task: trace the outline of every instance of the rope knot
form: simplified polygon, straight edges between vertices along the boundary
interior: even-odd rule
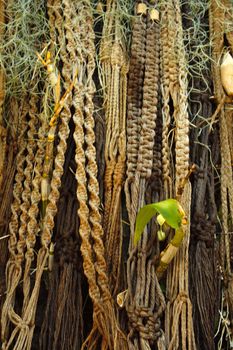
[[[127,307],[127,311],[129,319],[130,327],[132,327],[134,331],[139,333],[140,337],[150,342],[151,346],[161,335],[160,326],[160,319],[159,319],[157,314],[152,311],[151,308],[140,306],[131,305]]]
[[[116,65],[120,67],[122,67],[124,62],[124,56],[123,51],[121,45],[117,42],[116,41],[113,45],[111,53],[111,63],[112,65]]]

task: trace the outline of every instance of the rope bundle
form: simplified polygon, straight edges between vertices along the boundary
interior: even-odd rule
[[[147,187],[150,183],[156,161],[155,135],[160,133],[156,126],[157,111],[158,107],[160,74],[159,70],[160,56],[160,23],[151,19],[150,11],[146,11],[135,18],[132,35],[131,56],[129,75],[127,131],[127,179],[125,187],[127,208],[130,222],[130,241],[129,258],[127,264],[128,297],[126,304],[126,308],[129,320],[129,348],[148,349],[155,344],[161,342],[160,318],[165,306],[165,302],[158,283],[153,262],[154,248],[149,246],[148,233],[144,232],[142,240],[138,248],[133,247],[133,241],[134,227],[137,211],[144,204]],[[136,11],[140,4],[136,1]],[[150,9],[155,8],[152,2]],[[154,177],[156,182],[160,179]]]
[[[169,1],[162,4],[162,47],[162,68],[163,78],[162,82],[163,112],[164,127],[163,132],[163,171],[165,183],[165,190],[166,196],[171,196],[173,192],[179,200],[189,218],[190,213],[191,193],[189,182],[184,185],[184,180],[187,175],[189,166],[189,125],[187,109],[187,87],[186,64],[183,40],[183,32],[180,11],[180,1]],[[168,271],[167,286],[167,293],[168,301],[165,316],[165,332],[168,343],[168,349],[178,349],[180,345],[185,349],[196,349],[192,321],[192,306],[189,298],[188,283],[188,258],[189,236],[189,227],[187,227],[184,241]],[[175,149],[175,170],[170,167],[171,156],[170,151],[172,144]],[[172,120],[174,124],[173,139],[169,136],[171,133],[170,124]],[[175,185],[173,189],[171,181],[174,177],[175,181]]]
[[[127,83],[126,76],[128,69],[125,44],[121,30],[121,24],[118,13],[120,9],[116,1],[107,1],[100,47],[101,78],[103,86],[103,105],[105,113],[106,126],[105,147],[105,163],[104,186],[104,228],[106,243],[106,255],[111,288],[114,295],[119,291],[119,287],[121,276],[122,227],[122,211],[121,207],[122,191],[125,176],[126,150],[126,103]]]
[[[35,33],[40,17],[41,27],[30,64],[24,77],[21,70],[13,93],[19,94],[18,84],[23,82],[24,93],[19,101],[8,95],[9,78],[12,72],[12,59],[6,70],[6,83],[0,70],[0,180],[3,184],[0,208],[0,236],[9,235],[9,258],[6,270],[6,286],[0,278],[0,295],[6,295],[1,317],[1,333],[3,349],[28,350],[36,345],[39,335],[39,349],[164,349],[194,350],[200,348],[211,350],[218,343],[219,348],[232,340],[223,336],[229,333],[233,311],[232,292],[232,238],[233,193],[232,164],[233,157],[232,124],[232,99],[222,87],[220,67],[223,55],[232,53],[233,40],[231,27],[233,15],[229,0],[212,0],[208,8],[208,1],[185,2],[177,0],[159,1],[137,0],[125,3],[120,0],[109,0],[97,3],[96,12],[92,1],[49,0],[38,7],[38,20],[34,26],[30,9],[36,8],[32,1],[12,0],[3,5],[0,1],[0,23],[6,21],[5,32],[0,27],[0,37],[7,39],[0,51],[0,61],[7,54],[14,52],[14,42],[20,32],[24,44],[28,33]],[[168,270],[166,284],[166,302],[159,283],[158,268],[160,252],[166,243],[159,241],[157,221],[149,223],[136,247],[133,242],[137,211],[145,204],[160,201],[169,198],[177,198],[189,218],[184,240]],[[130,61],[127,55],[129,17],[133,20]],[[210,41],[212,46],[212,67],[214,96],[211,95],[210,61],[208,47]],[[222,217],[220,243],[216,238],[216,217]],[[222,276],[223,290],[221,304],[218,299],[219,270]],[[196,171],[189,178],[189,161],[196,163]],[[216,339],[216,307],[221,307]],[[218,181],[219,147],[221,160],[221,185]],[[0,258],[0,272],[4,268],[7,251]],[[129,10],[134,1],[135,16],[130,17]],[[26,81],[29,74],[32,79],[30,93]],[[6,240],[1,236],[0,246],[5,248]],[[114,301],[120,296],[124,299],[121,305]],[[18,10],[25,5],[27,11],[20,14]],[[24,56],[23,52],[16,57],[19,63]],[[212,114],[213,102],[217,102],[216,111]],[[11,219],[7,214],[11,202]],[[216,260],[219,246],[220,261]],[[124,220],[128,213],[129,225]],[[3,19],[4,6],[7,16]]]
[[[231,26],[233,18],[230,2],[226,1],[221,5],[216,1],[211,1],[209,14],[210,30],[210,36],[212,43],[212,72],[213,78],[215,99],[217,103],[216,113],[219,115],[220,137],[221,163],[221,193],[222,233],[220,243],[220,261],[224,282],[223,299],[225,299],[231,316],[233,311],[232,306],[232,298],[231,289],[232,279],[231,256],[231,238],[229,234],[231,227],[229,224],[229,217],[232,217],[233,213],[233,196],[232,151],[232,145],[231,141],[232,133],[229,125],[232,121],[232,113],[231,109],[232,101],[230,101],[230,105],[226,104],[226,94],[221,83],[220,64],[224,50],[230,50],[232,53],[232,34],[229,30],[229,25]],[[221,345],[222,339],[221,338],[220,343]]]

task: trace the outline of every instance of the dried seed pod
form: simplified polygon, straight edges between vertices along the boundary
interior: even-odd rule
[[[117,296],[117,303],[119,307],[123,308],[125,304],[126,299],[128,295],[128,290],[129,289],[125,290],[124,291],[119,293]]]

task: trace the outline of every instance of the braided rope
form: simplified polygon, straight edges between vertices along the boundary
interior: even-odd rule
[[[49,202],[46,208],[46,212],[44,220],[44,229],[41,236],[41,241],[43,246],[48,247],[50,243],[51,239],[51,235],[54,225],[54,218],[56,214],[57,210],[57,202],[60,196],[59,191],[61,184],[61,179],[63,172],[63,167],[65,159],[65,153],[67,146],[66,141],[69,135],[69,129],[68,124],[71,117],[70,104],[70,99],[66,99],[64,103],[63,109],[61,113],[61,121],[59,125],[58,138],[59,136],[59,143],[57,147],[57,153],[54,162],[54,168],[52,177],[51,182],[51,191],[49,195]],[[64,37],[66,37],[69,44],[70,38],[68,32],[63,33],[63,23],[61,13],[61,5],[60,1],[56,1],[53,6],[54,11],[54,15],[56,19],[56,29],[58,33],[58,40],[60,48],[60,55],[63,65],[62,71],[62,75],[64,80],[64,88],[68,89],[71,81],[72,73],[72,67],[71,63],[68,59],[65,47],[64,46]]]
[[[32,181],[31,204],[28,212],[28,216],[29,220],[27,226],[27,234],[26,239],[27,251],[25,255],[25,263],[23,283],[24,298],[23,305],[23,310],[25,310],[27,306],[29,301],[30,289],[30,272],[31,264],[34,258],[34,249],[36,241],[36,236],[40,229],[38,214],[39,214],[39,203],[41,199],[41,178],[43,170],[43,162],[45,155],[45,146],[44,137],[49,128],[43,115],[40,118],[41,125],[38,132],[37,151],[35,157],[35,164],[33,170],[35,175]]]
[[[147,28],[146,37],[147,46],[146,44],[145,68],[145,72],[143,88],[143,95],[142,112],[141,125],[140,142],[138,155],[137,170],[140,174],[142,178],[150,179],[151,174],[152,170],[153,158],[153,152],[156,122],[157,113],[158,95],[159,66],[159,41],[160,33],[159,26],[155,23],[149,23],[149,28]]]
[[[11,206],[11,213],[12,211],[11,219],[9,225],[9,230],[10,236],[8,245],[9,249],[10,255],[6,268],[6,277],[7,293],[5,301],[2,309],[1,322],[2,326],[1,330],[1,334],[3,346],[5,346],[8,334],[9,324],[9,311],[13,308],[14,304],[15,296],[15,291],[17,287],[21,277],[22,271],[21,264],[24,257],[17,252],[18,231],[19,225],[20,208],[22,201],[22,196],[23,188],[22,184],[24,179],[24,170],[25,152],[27,144],[25,138],[28,127],[26,120],[26,115],[28,111],[22,108],[22,113],[20,117],[20,126],[19,149],[17,156],[15,182],[13,192],[13,202]],[[24,104],[25,100],[21,103]]]
[[[170,77],[171,69],[169,69],[170,63],[170,57],[173,62],[174,50],[171,46],[172,40],[170,43],[169,36],[169,17],[168,4],[162,4],[161,13],[161,70],[162,75],[161,84],[163,101],[162,112],[163,120],[162,143],[162,155],[163,173],[165,194],[166,198],[170,197],[172,193],[171,182],[170,155],[169,140],[169,132],[171,120],[169,103],[170,99]]]
[[[6,152],[6,138],[7,134],[6,129],[4,126],[3,117],[3,106],[5,98],[5,86],[4,88],[5,82],[5,78],[4,73],[2,67],[0,70],[0,189],[3,179],[3,175],[4,167]],[[3,0],[1,0],[0,3],[0,40],[3,41],[4,33],[5,13],[5,4]]]
[[[129,69],[128,95],[127,116],[127,181],[130,182],[134,175],[137,165],[137,163],[139,144],[140,122],[139,117],[140,117],[139,112],[142,106],[143,85],[144,73],[145,53],[146,37],[145,33],[146,29],[145,16],[136,16],[133,23],[132,36],[131,53]]]
[[[101,216],[99,210],[100,203],[99,196],[99,189],[97,177],[96,151],[94,146],[95,140],[94,125],[93,110],[94,112],[93,98],[95,90],[95,86],[93,80],[93,76],[95,68],[95,52],[94,41],[93,22],[89,7],[90,5],[87,0],[87,7],[82,15],[86,18],[87,30],[88,35],[84,41],[87,53],[87,83],[84,90],[84,97],[85,101],[84,112],[84,124],[86,148],[85,153],[87,161],[86,170],[88,177],[88,186],[87,184],[89,203],[91,230],[91,234],[94,244],[93,246],[95,251],[97,272],[99,276],[98,284],[100,289],[105,293],[104,298],[111,299],[110,294],[107,288],[108,286],[108,279],[106,275],[106,263],[104,257],[104,248],[102,239],[103,237],[103,230],[101,224]]]
[[[223,51],[224,43],[224,12],[222,8],[218,4],[217,0],[211,0],[210,3],[209,16],[210,36],[210,40],[212,44],[212,60],[213,58],[212,67],[212,73],[214,85],[214,94],[216,99],[219,104],[224,93],[223,90],[220,77],[220,69],[219,62],[221,55]]]
[[[192,313],[192,306],[189,298],[188,281],[188,257],[190,230],[189,224],[186,226],[185,238],[175,258],[173,263],[168,272],[167,285],[170,300],[167,305],[165,316],[165,327],[167,339],[169,344],[168,349],[178,349],[180,345],[184,349],[196,349],[193,326]],[[184,186],[184,178],[188,172],[189,164],[189,125],[187,109],[187,77],[185,55],[183,40],[183,33],[180,9],[180,0],[173,0],[173,9],[174,17],[173,24],[176,29],[176,37],[177,43],[175,49],[177,64],[179,68],[177,81],[178,87],[176,94],[173,98],[174,110],[174,118],[176,125],[175,143],[176,161],[176,180],[175,187],[177,196],[179,195],[181,187]],[[188,182],[182,190],[184,192],[179,200],[185,211],[188,218],[190,218],[191,186]]]
[[[105,189],[104,196],[104,215],[103,222],[106,244],[106,257],[109,274],[110,287],[113,293],[117,293],[119,287],[121,266],[120,262],[122,245],[121,208],[121,195],[125,174],[126,152],[126,132],[125,128],[126,118],[126,76],[128,69],[125,46],[122,34],[120,28],[121,24],[117,14],[119,10],[116,0],[107,4],[107,11],[104,20],[100,50],[100,61],[102,72],[101,81],[103,82],[104,104],[106,127],[105,154],[105,165],[104,185]]]
[[[180,43],[183,43],[183,34],[180,10],[179,5],[180,7],[179,0],[175,1],[174,0],[177,26],[177,59],[179,70],[178,78],[179,88],[179,107],[175,110],[174,114],[174,118],[176,123],[176,188],[177,192],[183,181],[183,180],[188,172],[189,166],[189,128],[188,107],[188,103],[187,99],[188,93],[187,74],[187,70],[186,68],[187,64],[185,56],[185,51],[184,46]]]
[[[224,277],[227,278],[231,275],[230,250],[229,235],[227,234],[229,230],[228,227],[228,199],[229,197],[230,211],[231,215],[233,214],[232,210],[233,194],[231,159],[230,138],[231,136],[227,128],[227,115],[231,115],[231,111],[224,111],[222,106],[220,113],[220,131],[221,165],[221,196],[222,214],[224,235],[221,236],[221,243],[223,250],[221,248],[221,262],[224,273]],[[210,31],[211,41],[213,42],[212,53],[213,60],[212,65],[212,69],[214,85],[215,97],[219,105],[223,97],[225,96],[221,82],[219,62],[221,57],[224,44],[224,23],[226,19],[225,17],[227,12],[225,7],[221,7],[217,1],[212,0],[210,4],[209,18],[210,22]]]
[[[133,239],[134,225],[138,208],[145,204],[145,198],[146,186],[152,175],[157,113],[159,88],[160,40],[160,25],[150,19],[150,13],[146,14],[146,31],[145,36],[146,40],[145,51],[145,71],[143,79],[143,98],[141,112],[139,109],[140,123],[139,142],[137,158],[137,164],[131,186],[130,203],[126,206],[130,207],[129,215],[131,223],[131,239],[129,257],[127,264],[128,298],[126,308],[129,319],[130,331],[128,336],[129,342],[129,346],[137,349],[146,348],[148,349],[160,340],[161,344],[160,320],[159,319],[165,307],[165,302],[161,292],[160,288],[156,289],[158,283],[152,260],[153,253],[148,247],[148,233],[146,229],[143,235],[142,239],[137,248],[133,248]]]
[[[54,162],[54,168],[51,183],[51,191],[49,195],[49,202],[47,206],[44,221],[44,225],[41,237],[42,248],[38,251],[37,262],[36,275],[34,287],[28,300],[28,304],[24,311],[23,318],[18,320],[17,326],[11,336],[9,343],[10,345],[17,333],[19,333],[17,337],[17,341],[15,346],[15,350],[22,349],[23,343],[30,347],[34,330],[34,322],[38,299],[41,277],[47,261],[48,255],[48,248],[51,241],[51,237],[54,224],[54,220],[57,210],[57,202],[59,198],[59,190],[61,183],[61,179],[63,172],[63,168],[65,157],[66,143],[69,133],[68,123],[71,116],[68,99],[66,99],[61,114],[61,121],[58,134],[59,138],[59,143],[57,147],[57,153]],[[54,14],[56,18],[56,27],[58,34],[58,39],[60,46],[60,56],[63,63],[62,73],[64,80],[64,88],[66,89],[69,87],[71,78],[72,70],[71,65],[67,60],[67,55],[64,46],[64,41],[62,17],[59,11],[61,8],[59,1],[53,3]],[[22,323],[27,326],[22,327]]]
[[[127,112],[127,177],[125,185],[126,203],[130,224],[131,242],[133,238],[135,221],[138,208],[139,188],[139,174],[136,172],[140,139],[141,123],[141,112],[143,101],[143,85],[145,65],[146,55],[146,28],[147,16],[143,14],[140,16],[136,16],[132,33],[131,59],[129,67],[128,105]],[[137,7],[139,1],[136,4]]]
[[[30,198],[31,186],[32,178],[33,162],[36,145],[35,136],[36,132],[37,120],[36,116],[37,108],[36,104],[37,100],[37,97],[31,96],[29,103],[29,112],[30,120],[28,124],[29,128],[27,134],[27,138],[28,138],[26,150],[27,150],[26,162],[26,166],[24,172],[24,187],[22,193],[22,201],[20,207],[21,211],[20,220],[20,224],[18,232],[19,238],[17,244],[17,254],[15,257],[16,261],[13,263],[12,268],[11,274],[16,273],[17,278],[14,280],[8,280],[8,288],[12,288],[14,290],[16,288],[22,273],[21,265],[24,258],[24,253],[26,246],[26,236],[28,216],[28,211],[31,203]],[[9,307],[8,303],[8,316],[11,321],[16,325],[18,320],[20,318],[13,309],[13,304]],[[14,331],[9,339],[13,339]],[[6,298],[6,306],[8,302]],[[19,274],[17,270],[20,270]]]

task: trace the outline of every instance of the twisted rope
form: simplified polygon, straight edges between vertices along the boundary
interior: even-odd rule
[[[149,349],[161,340],[160,318],[165,306],[164,299],[159,286],[152,261],[153,254],[155,254],[154,249],[149,248],[149,240],[148,236],[149,232],[145,231],[138,247],[134,249],[133,242],[134,224],[138,208],[145,204],[145,197],[147,185],[150,181],[152,175],[155,146],[156,123],[159,91],[160,37],[160,24],[151,20],[149,11],[143,15],[145,23],[145,61],[142,63],[145,64],[143,79],[142,101],[137,102],[136,108],[138,108],[135,114],[139,116],[137,122],[140,126],[139,130],[137,156],[137,165],[133,168],[129,162],[130,170],[127,180],[131,187],[126,193],[128,197],[127,207],[129,211],[129,216],[131,224],[131,239],[127,269],[128,295],[126,308],[129,319],[129,329],[128,340],[130,348],[143,349]],[[126,127],[130,127],[130,122]],[[135,170],[133,174],[131,168]],[[138,107],[141,102],[141,108]]]
[[[176,85],[177,89],[174,95],[172,96],[174,108],[174,120],[176,124],[175,135],[176,168],[175,179],[175,189],[176,195],[184,209],[188,218],[190,218],[191,186],[189,182],[184,186],[184,178],[188,172],[189,164],[189,125],[187,109],[187,76],[185,54],[183,40],[183,32],[180,9],[180,4],[179,0],[175,0],[171,2],[173,9],[173,25],[176,32],[176,36],[177,40],[174,48],[178,71],[178,75],[175,82],[173,80],[171,83]],[[168,297],[169,301],[167,305],[165,316],[165,326],[166,336],[169,344],[168,349],[178,349],[180,345],[184,349],[196,349],[193,326],[192,313],[192,305],[189,298],[188,279],[188,255],[190,231],[189,225],[186,226],[185,239],[176,256],[172,265],[168,271],[167,283]]]
[[[108,11],[106,13],[104,20],[100,50],[100,62],[102,69],[102,74],[101,79],[103,83],[105,116],[106,122],[105,161],[105,166],[104,185],[105,189],[104,196],[104,228],[106,243],[106,253],[110,284],[113,294],[116,294],[119,288],[121,276],[120,277],[121,266],[120,262],[122,245],[121,208],[121,195],[125,174],[126,152],[126,99],[127,83],[126,76],[128,68],[125,46],[122,34],[120,28],[121,24],[116,13],[120,10],[116,1],[112,1],[107,4]]]
[[[32,340],[34,329],[34,323],[37,304],[40,287],[41,277],[47,261],[48,255],[48,248],[51,241],[51,237],[54,224],[54,220],[57,210],[57,202],[59,198],[59,190],[61,183],[61,177],[63,173],[63,166],[65,157],[66,143],[69,133],[68,123],[71,116],[69,105],[67,99],[64,102],[63,110],[61,113],[61,121],[58,134],[60,140],[57,149],[57,153],[54,162],[54,168],[51,183],[51,191],[49,195],[49,202],[46,208],[43,230],[41,236],[41,240],[42,246],[38,252],[35,283],[27,303],[27,306],[24,311],[23,317],[17,319],[16,327],[11,336],[8,345],[9,346],[17,335],[17,340],[14,349],[21,349],[25,346],[30,347]],[[66,52],[64,46],[64,37],[62,29],[62,18],[59,12],[60,8],[59,4],[57,1],[54,5],[54,11],[56,18],[56,28],[58,32],[58,38],[61,49],[60,54],[63,64],[62,74],[64,79],[64,88],[67,89],[70,84],[70,80],[72,72],[71,65],[67,60]],[[23,328],[21,324],[25,325]]]
[[[17,156],[15,182],[13,190],[13,202],[11,208],[12,213],[11,218],[9,225],[9,230],[10,236],[8,245],[10,256],[6,268],[6,279],[7,293],[5,301],[2,310],[1,320],[2,326],[1,331],[1,335],[3,346],[4,347],[6,343],[8,335],[9,325],[9,312],[13,310],[15,299],[15,292],[21,277],[22,271],[21,265],[24,257],[21,251],[17,251],[18,238],[19,220],[20,215],[21,211],[20,209],[22,201],[23,184],[24,176],[24,168],[25,154],[27,143],[25,139],[26,133],[28,129],[28,125],[26,121],[27,110],[24,109],[26,108],[22,108],[22,113],[19,120],[21,121],[20,126],[19,146],[19,150]],[[20,245],[24,245],[23,241]]]

